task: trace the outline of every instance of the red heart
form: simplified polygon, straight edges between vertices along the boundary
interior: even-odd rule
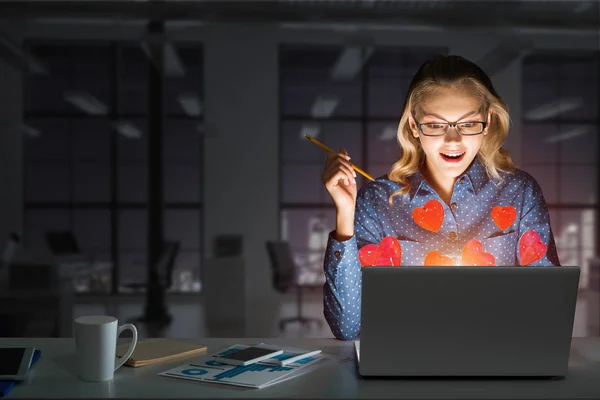
[[[546,245],[542,242],[538,233],[533,230],[526,231],[521,237],[519,245],[520,261],[520,265],[524,266],[534,262],[542,258],[546,253],[547,249]]]
[[[462,260],[461,264],[464,266],[495,266],[495,260],[494,256],[490,253],[484,253],[482,244],[477,240],[469,240],[465,245],[462,252]]]
[[[414,209],[412,215],[415,222],[420,226],[425,229],[433,232],[437,232],[440,228],[443,222],[444,214],[444,210],[442,205],[439,201],[435,200],[430,200],[425,203],[423,207],[419,207]]]
[[[379,246],[373,244],[369,244],[362,247],[359,252],[359,259],[362,266],[400,266],[402,252],[400,243],[395,237],[387,236],[380,242]]]
[[[455,264],[455,260],[450,257],[441,255],[438,251],[430,251],[426,256],[424,260],[424,266],[447,266]]]
[[[517,213],[515,208],[511,206],[507,206],[503,207],[499,206],[494,206],[491,211],[492,217],[497,226],[502,230],[506,229],[512,225],[516,218]]]

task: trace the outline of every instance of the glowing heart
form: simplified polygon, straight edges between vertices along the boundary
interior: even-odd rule
[[[500,230],[504,230],[511,226],[515,220],[517,212],[515,208],[511,206],[507,206],[503,207],[499,206],[494,206],[491,212],[493,220],[500,229]]]
[[[435,200],[430,200],[425,203],[423,207],[419,207],[414,209],[412,215],[415,222],[421,227],[425,229],[433,232],[437,232],[440,228],[443,222],[444,214],[443,206],[439,201]]]
[[[546,245],[542,242],[538,233],[533,230],[526,231],[521,237],[519,243],[520,265],[524,266],[532,263],[542,258],[546,253],[547,249]]]
[[[402,252],[400,243],[395,237],[387,236],[380,242],[379,246],[373,244],[369,244],[361,248],[359,252],[359,259],[362,266],[400,266]]]
[[[495,266],[495,258],[491,253],[487,253],[483,252],[483,247],[481,243],[477,240],[469,240],[465,245],[462,252],[462,258],[461,265],[466,266]]]
[[[454,265],[455,261],[453,258],[441,255],[438,251],[430,251],[426,256],[424,260],[424,266],[447,266]]]

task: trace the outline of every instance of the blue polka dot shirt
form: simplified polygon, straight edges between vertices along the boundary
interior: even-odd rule
[[[361,299],[361,264],[359,260],[359,251],[364,245],[373,244],[378,245],[387,235],[397,238],[401,246],[401,265],[419,266],[424,264],[424,259],[429,252],[435,251],[454,260],[461,260],[462,249],[468,241],[475,239],[482,243],[483,251],[494,256],[496,266],[521,265],[519,246],[519,240],[524,233],[531,230],[535,231],[548,250],[543,257],[526,265],[547,266],[560,266],[548,211],[541,189],[535,179],[524,171],[516,170],[511,173],[501,173],[504,182],[489,178],[482,163],[476,158],[467,171],[457,179],[449,206],[441,199],[418,171],[409,178],[411,189],[407,196],[395,196],[392,208],[387,200],[401,186],[383,176],[363,186],[358,192],[355,215],[354,236],[344,242],[337,241],[330,231],[326,249],[324,268],[326,281],[323,289],[324,315],[336,339],[353,340],[358,338],[360,333]],[[429,200],[437,200],[443,208],[443,218],[438,231],[424,228],[413,218],[413,210],[423,207]],[[497,224],[492,216],[493,206],[513,206],[517,215],[509,227]]]

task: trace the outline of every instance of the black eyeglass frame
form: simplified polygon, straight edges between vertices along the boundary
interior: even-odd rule
[[[446,135],[449,131],[450,127],[454,127],[458,134],[462,136],[476,136],[482,134],[485,129],[487,125],[487,121],[472,121],[456,123],[452,124],[444,122],[418,123],[415,118],[415,121],[420,130],[423,135],[431,137],[437,137]],[[482,123],[482,130],[478,133],[464,134],[460,132],[458,126],[462,124],[471,124],[474,123]],[[423,128],[424,125],[446,125],[446,129],[444,133],[435,135],[428,134],[424,133]]]

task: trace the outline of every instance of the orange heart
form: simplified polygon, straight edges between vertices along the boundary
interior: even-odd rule
[[[546,253],[547,249],[546,245],[542,242],[538,233],[533,230],[527,231],[521,236],[519,246],[520,260],[520,264],[523,266],[530,264],[542,258]]]
[[[443,222],[444,214],[444,210],[442,205],[439,201],[435,200],[430,200],[425,203],[423,207],[418,207],[413,210],[412,216],[415,222],[421,227],[425,229],[433,232],[437,232],[440,228]]]
[[[455,260],[450,257],[441,255],[439,252],[434,250],[434,251],[429,252],[426,256],[424,260],[424,266],[447,266],[455,264]]]
[[[462,259],[461,264],[464,266],[495,266],[495,260],[494,256],[490,253],[484,253],[482,244],[477,240],[469,240],[465,245],[462,252]]]
[[[362,266],[400,266],[402,253],[399,241],[395,237],[387,236],[380,242],[379,246],[372,244],[365,245],[360,250],[358,255]]]
[[[507,206],[503,207],[499,206],[494,206],[491,211],[492,217],[497,226],[502,230],[506,229],[512,225],[516,218],[517,213],[515,208],[511,206]]]

